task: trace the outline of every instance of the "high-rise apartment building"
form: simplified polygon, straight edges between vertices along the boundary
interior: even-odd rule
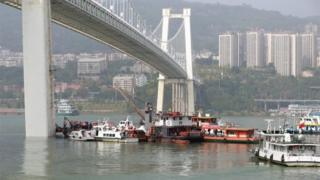
[[[219,67],[238,67],[240,66],[239,53],[239,41],[238,34],[236,33],[227,33],[219,35]]]
[[[266,65],[264,55],[264,49],[265,51],[264,42],[264,33],[261,31],[252,31],[246,33],[246,53],[247,67],[252,68],[258,67],[262,67]]]
[[[317,49],[317,39],[315,34],[313,33],[308,33],[306,34],[301,34],[302,42],[302,47],[301,45],[302,51],[301,50],[302,55],[302,68],[312,67],[316,67]]]
[[[301,35],[297,34],[284,33],[281,33],[277,34],[268,34],[266,35],[267,39],[267,62],[269,63],[273,63],[276,71],[279,74],[283,76],[298,76],[301,74],[302,62],[302,50],[301,46],[302,44],[302,40]]]

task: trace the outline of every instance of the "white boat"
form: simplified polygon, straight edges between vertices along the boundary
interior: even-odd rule
[[[57,104],[56,107],[58,116],[59,115],[72,116],[79,115],[79,111],[76,108],[69,100],[65,99],[60,99]]]
[[[95,140],[94,135],[95,135],[94,132],[96,131],[89,130],[85,130],[81,129],[83,130],[73,131],[71,132],[69,136],[69,139],[73,140],[82,141],[93,141]]]
[[[135,143],[139,142],[139,140],[138,138],[128,137],[128,133],[127,131],[114,126],[111,126],[106,123],[104,123],[97,126],[94,126],[95,133],[95,140],[100,141],[111,142],[130,143]]]
[[[280,134],[274,134],[262,133],[262,140],[259,146],[256,150],[256,156],[260,159],[267,160],[273,163],[280,164],[286,166],[309,166],[311,167],[316,166],[320,166],[320,144],[305,143],[304,140],[303,135],[294,135],[286,133]]]

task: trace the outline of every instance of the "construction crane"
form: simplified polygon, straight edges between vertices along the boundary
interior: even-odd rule
[[[140,109],[136,104],[133,99],[132,96],[131,96],[124,90],[120,88],[114,87],[111,88],[113,89],[120,93],[123,98],[125,98],[126,101],[133,107],[135,112],[140,116],[141,120],[143,120],[144,122],[145,118],[145,113],[142,111]]]

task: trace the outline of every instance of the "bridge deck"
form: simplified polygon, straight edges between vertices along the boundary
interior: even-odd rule
[[[136,30],[104,8],[100,7],[90,0],[51,0],[52,16],[53,21],[68,28],[85,35],[98,41],[112,46],[121,51],[147,63],[162,73],[169,78],[186,79],[187,75],[185,71],[166,53]],[[0,0],[0,3],[4,3],[13,7],[20,8],[21,0]]]

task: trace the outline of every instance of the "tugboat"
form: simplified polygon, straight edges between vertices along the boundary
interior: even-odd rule
[[[75,116],[79,115],[79,111],[76,108],[69,100],[65,99],[60,99],[57,104],[56,107],[57,111],[57,115],[66,116]]]
[[[156,117],[152,118],[152,107],[149,105],[146,110],[147,119],[150,120],[145,124],[149,124],[149,126],[146,134],[148,141],[155,142],[170,143],[183,144],[187,144],[193,142],[203,142],[203,133],[198,129],[193,126],[192,120],[192,116],[188,116],[184,115],[179,112],[174,112],[160,113],[156,114]]]

